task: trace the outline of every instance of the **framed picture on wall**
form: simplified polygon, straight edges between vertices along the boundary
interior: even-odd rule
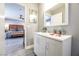
[[[32,9],[29,9],[29,22],[32,23],[36,23],[37,21],[37,11]]]

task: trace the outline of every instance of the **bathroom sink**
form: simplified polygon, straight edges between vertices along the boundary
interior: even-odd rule
[[[59,36],[60,37],[62,35],[58,34],[50,33],[50,35],[55,36]]]
[[[50,35],[54,35],[54,33],[49,33]]]

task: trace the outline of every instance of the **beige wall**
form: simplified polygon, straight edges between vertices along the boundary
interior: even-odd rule
[[[0,55],[3,55],[5,51],[4,47],[5,48],[4,44],[5,45],[4,41],[5,43],[5,31],[4,33],[5,29],[4,26],[5,28],[4,24],[5,26],[4,14],[4,4],[0,3]]]

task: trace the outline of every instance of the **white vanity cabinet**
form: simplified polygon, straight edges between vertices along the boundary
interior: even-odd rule
[[[70,56],[71,54],[71,35],[67,35],[62,37],[56,37],[55,39],[55,36],[53,36],[47,33],[35,33],[34,40],[34,53],[39,56]]]
[[[41,56],[45,56],[45,44],[46,44],[45,40],[46,42],[45,38],[39,35],[35,35],[34,38],[35,36],[34,43],[34,51],[37,55]]]

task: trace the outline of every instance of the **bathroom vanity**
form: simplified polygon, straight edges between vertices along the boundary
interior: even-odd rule
[[[34,53],[39,56],[71,56],[71,40],[72,36],[70,35],[60,35],[62,36],[51,35],[50,33],[36,32],[34,36]]]

